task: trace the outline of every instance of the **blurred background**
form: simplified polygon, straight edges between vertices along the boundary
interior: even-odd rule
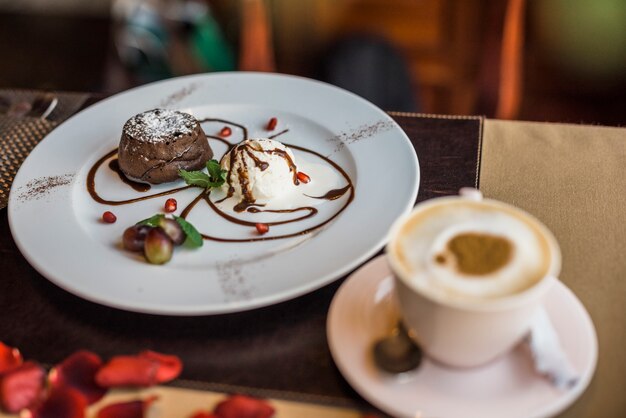
[[[358,93],[386,110],[467,115],[476,114],[509,119],[600,124],[624,126],[626,117],[626,0],[89,0],[0,0],[0,88],[29,88],[95,92],[110,94],[152,81],[192,73],[240,70],[268,71],[306,76],[327,81]]]

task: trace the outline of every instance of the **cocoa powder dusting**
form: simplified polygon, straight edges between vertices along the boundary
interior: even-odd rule
[[[251,290],[248,285],[242,272],[241,265],[236,259],[223,262],[216,262],[218,279],[220,286],[227,301],[232,300],[247,300],[251,299]]]
[[[33,200],[37,200],[46,197],[59,187],[68,185],[73,181],[74,174],[64,174],[66,175],[47,176],[34,179],[29,181],[26,185],[19,188],[19,193],[18,198],[20,202],[24,202]]]
[[[387,131],[394,127],[394,123],[391,121],[382,120],[372,124],[366,125],[362,125],[351,131],[340,133],[326,140],[329,142],[335,143],[336,147],[332,152],[339,152],[347,145],[355,143],[361,140],[369,138],[378,134],[379,133]]]
[[[174,105],[178,103],[190,95],[199,87],[199,83],[194,83],[182,88],[163,99],[159,104],[159,107],[168,107]]]

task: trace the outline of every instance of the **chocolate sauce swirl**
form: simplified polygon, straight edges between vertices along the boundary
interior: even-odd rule
[[[87,175],[86,186],[88,192],[93,199],[97,202],[103,204],[115,206],[125,205],[172,194],[182,190],[188,189],[193,186],[185,186],[168,190],[163,192],[153,194],[125,200],[111,200],[101,197],[96,190],[95,179],[98,169],[108,160],[117,155],[117,148],[102,156],[93,166],[92,166]],[[129,184],[136,183],[129,179],[121,172],[114,171],[125,178],[124,183]],[[149,190],[148,187],[145,191]]]
[[[271,226],[293,223],[305,220],[316,215],[318,211],[315,207],[305,206],[289,209],[263,209],[263,205],[256,204],[251,191],[247,184],[247,167],[245,162],[242,158],[242,166],[236,172],[232,170],[237,152],[245,152],[261,171],[267,169],[267,163],[253,154],[261,152],[278,155],[286,161],[293,175],[293,179],[295,186],[299,184],[296,165],[291,158],[283,149],[271,149],[267,150],[254,148],[249,144],[233,144],[222,137],[210,135],[206,135],[208,138],[222,142],[231,148],[226,152],[230,154],[231,163],[227,178],[229,185],[236,174],[241,185],[243,198],[234,208],[235,212],[262,213],[294,213],[300,215],[290,219],[266,223]],[[280,235],[262,236],[238,239],[218,237],[203,233],[202,237],[207,240],[222,242],[249,242],[275,240],[305,235],[327,224],[337,217],[354,200],[354,187],[352,181],[343,168],[328,158],[312,150],[300,146],[283,144],[287,147],[314,155],[323,160],[339,172],[348,184],[342,188],[330,190],[322,196],[307,196],[315,199],[336,200],[350,192],[343,206],[335,213],[327,219],[312,226],[293,233]],[[112,200],[104,198],[97,192],[95,178],[98,170],[109,159],[109,168],[116,173],[124,183],[142,194],[150,190],[150,185],[136,182],[127,178],[120,169],[116,158],[117,148],[106,154],[96,161],[89,171],[86,183],[87,190],[92,198],[98,203],[116,206],[130,204],[172,194],[193,187],[187,186],[175,188],[161,192],[124,200]],[[216,205],[235,194],[232,185],[228,190],[225,198],[214,202],[210,198],[210,190],[203,190],[182,210],[181,218],[187,218],[199,202],[203,201],[218,215],[229,222],[248,227],[255,226],[255,222],[244,220],[223,211]],[[212,122],[220,122],[238,128],[242,134],[242,142],[249,138],[246,126],[222,119],[208,118],[199,121],[199,123]],[[288,128],[267,138],[273,139],[288,132]]]
[[[330,200],[335,200],[339,198],[345,194],[349,188],[353,187],[351,186],[353,185],[349,184],[348,185],[342,188],[330,190],[325,194],[321,196],[315,196],[305,195],[308,197],[317,199]]]
[[[152,188],[150,184],[138,182],[131,180],[123,173],[120,167],[118,158],[113,158],[109,163],[109,168],[113,171],[117,173],[121,181],[122,181],[131,187],[136,191],[141,192],[146,192]]]

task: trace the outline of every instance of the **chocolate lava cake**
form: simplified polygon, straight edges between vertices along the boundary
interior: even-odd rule
[[[193,170],[202,169],[207,161],[213,157],[213,153],[208,143],[206,136],[197,120],[191,115],[181,112],[163,109],[155,109],[133,116],[124,125],[118,153],[119,165],[123,173],[132,180],[156,184],[178,180],[178,169]]]

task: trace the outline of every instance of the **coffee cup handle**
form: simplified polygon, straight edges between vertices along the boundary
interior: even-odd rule
[[[479,190],[475,188],[471,187],[464,187],[459,190],[459,194],[460,196],[469,200],[476,201],[481,201],[483,198],[482,192]]]

